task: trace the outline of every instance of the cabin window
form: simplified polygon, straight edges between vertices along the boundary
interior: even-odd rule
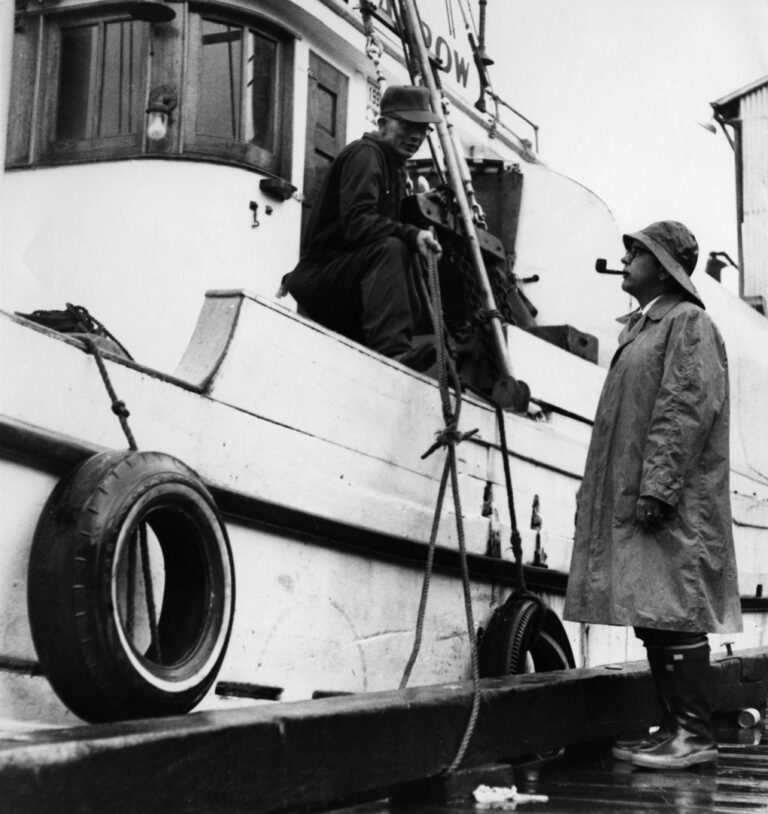
[[[11,167],[120,158],[155,157],[177,158],[184,157],[234,163],[289,178],[291,162],[290,115],[292,100],[292,35],[243,12],[218,10],[209,1],[203,7],[192,4],[166,24],[155,25],[132,18],[115,4],[102,11],[96,4],[84,11],[21,12],[17,17],[6,162]],[[169,89],[173,103],[166,135],[153,141],[146,136],[148,98],[159,89]]]
[[[275,68],[276,42],[254,32],[208,20],[203,20],[202,51],[197,133],[233,140],[249,141],[269,150],[274,149],[274,110],[276,94],[275,82],[276,72]]]
[[[191,18],[190,53],[190,72],[193,79],[187,95],[190,110],[185,133],[185,151],[211,155],[239,162],[253,163],[279,175],[287,162],[280,152],[290,146],[279,137],[287,111],[284,107],[290,94],[285,92],[287,47],[275,34],[235,21],[201,16]]]
[[[134,21],[116,21],[96,24],[64,26],[60,28],[58,83],[54,132],[54,141],[106,138],[138,133],[143,124],[143,116],[137,106],[137,92],[142,72],[142,24]]]
[[[144,117],[142,90],[146,83],[148,24],[128,18],[127,14],[113,13],[109,14],[35,16],[19,19],[15,33],[7,155],[7,162],[10,166],[107,158],[140,152],[143,139]]]

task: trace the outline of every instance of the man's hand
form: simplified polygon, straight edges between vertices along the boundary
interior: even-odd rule
[[[435,254],[439,260],[442,252],[442,249],[439,243],[435,238],[431,231],[427,230],[420,230],[416,237],[416,246],[419,253],[424,259],[428,259],[430,252]]]
[[[641,496],[638,500],[636,508],[636,521],[642,526],[648,528],[655,528],[659,526],[667,514],[670,508],[669,505],[655,498],[648,496]]]

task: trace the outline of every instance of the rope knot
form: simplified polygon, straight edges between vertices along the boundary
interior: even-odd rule
[[[449,426],[437,432],[435,442],[431,446],[421,457],[422,459],[426,458],[439,448],[458,444],[479,432],[478,428],[473,429],[463,433],[458,431],[455,426]]]
[[[127,418],[131,415],[124,401],[120,400],[114,400],[111,407],[113,413],[117,416],[123,418]]]
[[[481,325],[487,325],[494,319],[502,319],[501,312],[497,309],[480,309],[473,314],[474,321]]]

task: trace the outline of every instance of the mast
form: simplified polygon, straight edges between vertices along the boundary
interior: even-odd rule
[[[492,398],[502,407],[510,407],[519,411],[524,410],[529,396],[528,386],[514,378],[500,314],[496,306],[490,282],[481,252],[471,206],[477,207],[469,169],[461,149],[457,147],[446,109],[433,72],[414,0],[399,0],[402,21],[405,29],[404,33],[413,47],[414,58],[418,61],[423,81],[429,92],[432,110],[440,119],[436,126],[448,174],[448,180],[456,199],[474,271],[482,297],[484,313],[499,372],[493,388]]]

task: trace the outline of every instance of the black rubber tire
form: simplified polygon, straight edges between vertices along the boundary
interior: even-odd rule
[[[229,541],[211,496],[196,474],[181,461],[160,452],[104,452],[87,459],[59,482],[46,503],[36,529],[30,555],[28,579],[28,609],[32,635],[42,669],[58,696],[76,715],[90,722],[184,714],[198,703],[213,683],[225,654],[232,626],[235,595],[234,571]],[[140,546],[136,544],[141,529],[147,536],[152,578],[146,581]],[[148,592],[156,602],[156,637],[151,632]],[[144,608],[138,605],[135,594],[143,592]],[[136,625],[136,608],[144,618]]]
[[[531,659],[535,672],[574,668],[575,662],[570,644],[561,622],[556,613],[539,599],[530,594],[513,593],[502,606],[495,610],[481,640],[479,658],[480,677],[496,677],[521,674],[527,671],[527,655]]]

